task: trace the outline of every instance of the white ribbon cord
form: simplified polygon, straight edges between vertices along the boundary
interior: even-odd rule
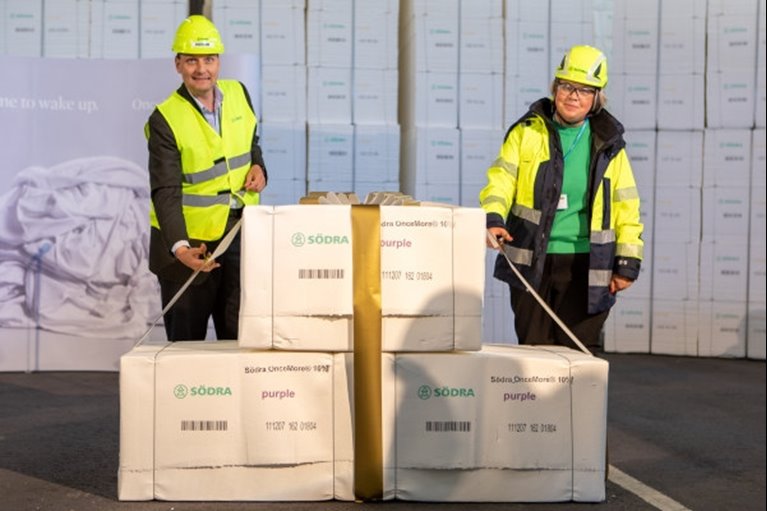
[[[191,284],[202,269],[197,269],[188,279],[151,324],[147,330],[137,342],[132,346],[135,348],[141,345],[147,338],[153,329],[157,324],[176,302]],[[234,238],[241,228],[242,219],[239,219],[228,233],[224,237],[211,255],[205,259],[206,263],[212,259],[216,259],[224,253],[231,244]]]
[[[511,269],[524,285],[527,291],[531,293],[536,300],[556,323],[583,352],[589,355],[594,356],[585,346],[544,301],[536,291],[532,287],[515,266],[501,244],[491,232],[487,229],[487,236],[492,247],[500,252],[504,257]]]

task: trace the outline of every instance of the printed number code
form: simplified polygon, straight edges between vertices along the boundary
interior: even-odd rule
[[[425,430],[428,432],[471,432],[471,421],[426,421],[425,426]]]
[[[298,269],[298,279],[344,279],[344,269]]]
[[[181,431],[228,431],[228,420],[181,420]]]

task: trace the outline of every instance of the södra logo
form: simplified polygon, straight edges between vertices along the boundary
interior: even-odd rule
[[[296,247],[301,247],[305,245],[332,245],[349,244],[349,238],[345,235],[335,235],[320,233],[312,234],[307,236],[303,233],[298,232],[291,235],[291,244]]]
[[[192,397],[203,396],[232,396],[232,391],[230,387],[204,385],[193,386],[189,387],[183,384],[179,384],[174,387],[173,392],[174,396],[178,399],[183,399],[188,396]]]
[[[421,385],[417,392],[420,399],[424,400],[432,398],[471,398],[476,397],[473,388],[459,388],[443,386],[432,387],[428,385]]]

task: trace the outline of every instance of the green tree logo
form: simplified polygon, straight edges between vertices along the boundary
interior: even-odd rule
[[[178,399],[183,399],[188,395],[189,391],[188,387],[183,384],[179,384],[174,387],[173,392],[174,396]]]

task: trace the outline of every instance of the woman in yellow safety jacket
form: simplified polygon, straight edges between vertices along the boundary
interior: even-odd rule
[[[528,112],[509,128],[498,156],[487,172],[487,183],[480,193],[480,202],[487,215],[487,230],[506,246],[506,250],[517,269],[580,340],[592,349],[598,349],[601,331],[617,292],[627,288],[638,277],[643,247],[638,194],[633,174],[625,149],[622,125],[603,108],[606,101],[603,89],[607,83],[607,63],[602,51],[588,46],[574,46],[569,50],[556,70],[551,90],[552,98],[544,98],[532,104]],[[504,257],[498,256],[493,274],[510,285],[512,310],[515,316],[515,330],[521,344],[572,344],[568,337],[544,311],[512,271]]]

